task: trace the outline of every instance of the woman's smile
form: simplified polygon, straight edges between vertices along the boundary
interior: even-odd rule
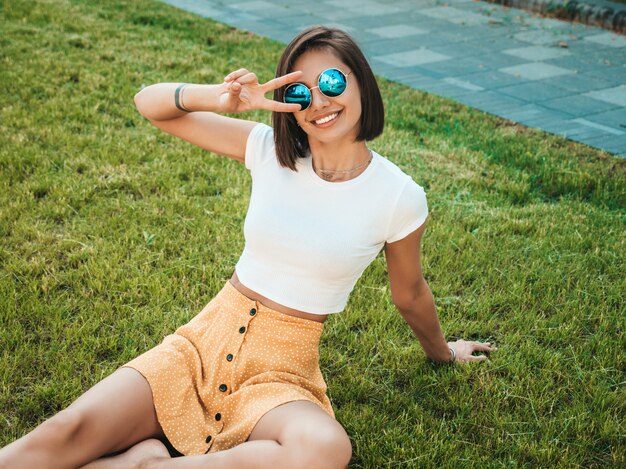
[[[328,112],[321,116],[311,120],[312,123],[317,127],[322,128],[326,128],[331,126],[335,124],[342,111],[334,111],[332,112]]]

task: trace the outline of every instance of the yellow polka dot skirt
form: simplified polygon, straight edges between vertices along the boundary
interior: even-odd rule
[[[296,400],[306,400],[317,404],[334,419],[334,413],[330,401],[326,394],[327,387],[320,370],[318,347],[323,328],[323,323],[287,315],[245,297],[228,280],[221,291],[188,323],[164,338],[163,342],[123,366],[135,369],[145,377],[151,386],[158,420],[166,436],[175,449],[184,455],[196,455],[228,449],[246,441],[259,419],[268,411],[284,403]]]

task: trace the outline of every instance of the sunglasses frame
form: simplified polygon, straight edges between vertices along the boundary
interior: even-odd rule
[[[327,97],[331,98],[335,98],[340,96],[344,93],[347,88],[348,84],[348,77],[352,72],[345,73],[340,69],[336,67],[331,67],[322,71],[318,76],[317,81],[318,85],[310,88],[303,83],[299,82],[293,82],[286,86],[283,92],[283,102],[289,104],[299,104],[297,103],[287,103],[285,99],[287,92],[287,90],[293,86],[300,85],[305,87],[309,92],[311,98],[307,106],[296,112],[302,112],[309,108],[312,102],[312,93],[315,88],[319,89],[322,94]],[[321,90],[319,85],[319,81],[323,74],[331,70],[335,70],[341,73],[345,78],[346,87],[344,89],[340,94],[333,96],[328,96]]]

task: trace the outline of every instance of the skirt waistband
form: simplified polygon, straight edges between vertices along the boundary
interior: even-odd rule
[[[275,319],[292,323],[307,327],[314,328],[323,331],[324,323],[287,314],[271,308],[256,300],[252,300],[237,290],[231,282],[227,280],[219,295],[218,296],[224,295],[229,299],[242,307],[242,310],[250,311],[255,308],[256,312]]]

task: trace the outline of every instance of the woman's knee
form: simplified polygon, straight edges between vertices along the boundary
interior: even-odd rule
[[[295,468],[309,468],[313,467],[321,469],[345,469],[348,465],[352,456],[352,445],[348,435],[338,422],[337,425],[321,428],[314,431],[311,429],[303,429],[292,435],[288,442],[283,443],[290,457],[290,467]]]
[[[316,436],[316,446],[318,446],[317,456],[322,450],[330,456],[328,459],[329,463],[327,467],[334,469],[345,469],[348,465],[352,456],[352,445],[349,437],[345,430],[341,425],[337,425],[332,431],[325,432],[325,436]]]

